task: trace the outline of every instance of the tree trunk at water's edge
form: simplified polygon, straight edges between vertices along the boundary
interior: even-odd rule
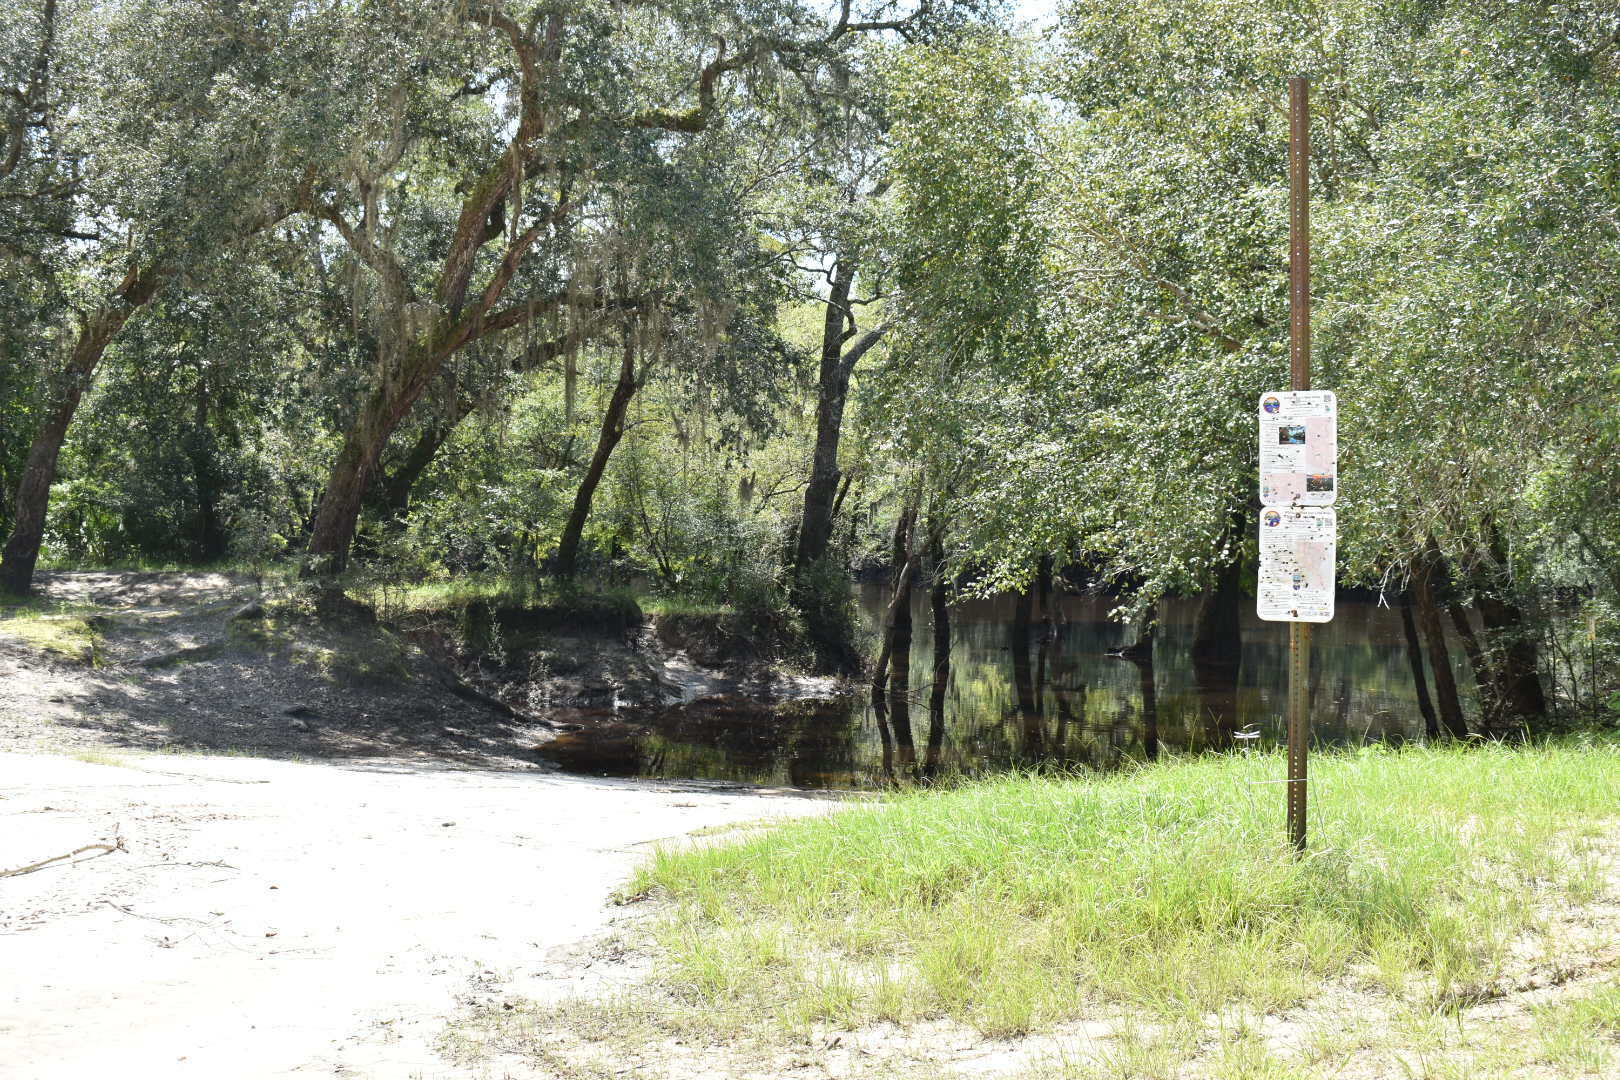
[[[624,434],[627,409],[637,389],[634,335],[627,329],[624,336],[622,359],[618,380],[603,419],[597,444],[591,461],[577,491],[572,509],[561,538],[554,565],[557,576],[566,579],[575,575],[583,530],[589,515],[595,492],[604,474],[612,453]]]
[[[951,657],[952,643],[949,604],[949,577],[945,560],[944,542],[945,524],[942,518],[931,514],[928,526],[929,557],[933,572],[930,600],[933,625],[932,678],[929,703],[929,728],[924,765],[925,774],[930,777],[936,775],[941,764],[945,727],[944,710],[951,674]]]
[[[1525,734],[1546,717],[1547,703],[1539,672],[1539,657],[1535,636],[1531,633],[1513,587],[1506,544],[1494,522],[1488,526],[1489,552],[1495,566],[1494,572],[1483,567],[1476,573],[1474,595],[1486,634],[1485,653],[1491,664],[1494,695],[1497,706],[1489,734]]]
[[[897,607],[903,596],[909,601],[912,575],[916,568],[911,552],[911,537],[916,515],[915,509],[905,506],[897,519],[892,542],[892,556],[895,576],[894,590],[886,609],[879,654],[873,667],[872,694],[875,703],[885,696],[893,646],[894,627],[898,614]]]
[[[163,266],[130,271],[105,306],[83,323],[29,448],[13,503],[12,531],[0,557],[0,592],[25,596],[31,589],[45,529],[50,490],[55,479],[59,455],[74,415],[106,350],[130,317],[155,296],[171,272]]]
[[[1440,733],[1439,721],[1430,696],[1425,674],[1421,643],[1413,612],[1413,604],[1410,591],[1404,591],[1401,596],[1401,613],[1407,653],[1413,676],[1416,697],[1420,713],[1424,722],[1424,732],[1427,738],[1437,738]]]
[[[1435,695],[1440,731],[1455,738],[1465,738],[1468,733],[1459,698],[1433,586],[1434,565],[1429,559],[1421,559],[1412,567],[1412,586],[1418,624],[1426,643],[1435,686]]]

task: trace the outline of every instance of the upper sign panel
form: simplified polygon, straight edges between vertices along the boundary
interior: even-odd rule
[[[1337,411],[1335,394],[1330,391],[1279,391],[1262,394],[1259,403],[1259,442],[1260,502],[1267,506],[1323,506],[1335,503],[1337,495]]]

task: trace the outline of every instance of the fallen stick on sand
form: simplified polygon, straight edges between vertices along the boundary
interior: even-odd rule
[[[100,851],[106,853],[117,851],[126,851],[123,838],[119,835],[110,843],[95,843],[86,845],[67,853],[14,869],[0,870],[0,879],[30,873],[90,851]]]

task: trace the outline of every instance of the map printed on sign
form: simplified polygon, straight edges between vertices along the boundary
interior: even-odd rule
[[[1336,397],[1332,391],[1281,391],[1262,394],[1259,404],[1259,443],[1260,499],[1262,505],[1326,506],[1335,503],[1337,494]]]
[[[1333,619],[1335,591],[1336,515],[1331,508],[1303,507],[1267,507],[1261,510],[1259,542],[1260,560],[1257,603],[1258,615],[1262,620],[1325,623]]]

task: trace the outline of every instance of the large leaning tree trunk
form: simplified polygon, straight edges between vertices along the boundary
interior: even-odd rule
[[[1419,557],[1412,569],[1412,588],[1418,624],[1426,643],[1435,687],[1435,696],[1440,727],[1443,733],[1455,738],[1466,738],[1468,733],[1459,698],[1435,593],[1434,580],[1439,570],[1433,558]]]
[[[172,272],[167,267],[155,264],[142,268],[132,268],[106,302],[82,324],[67,361],[54,381],[45,412],[33,436],[13,504],[13,528],[0,559],[0,591],[23,596],[30,591],[44,533],[50,490],[55,478],[59,456],[72,420],[104,354],[128,319],[155,297]]]
[[[594,139],[602,130],[582,124],[558,125],[547,101],[563,93],[561,56],[567,13],[553,9],[543,22],[522,23],[497,3],[471,4],[462,10],[468,22],[507,39],[517,81],[518,120],[501,151],[481,173],[456,188],[464,194],[428,299],[417,295],[414,276],[378,221],[380,198],[409,148],[404,85],[395,94],[393,129],[375,157],[362,161],[352,156],[341,185],[351,193],[358,213],[346,213],[333,197],[312,199],[315,214],[333,227],[376,281],[380,314],[377,372],[373,387],[349,427],[323,493],[305,555],[305,577],[333,577],[346,569],[361,506],[388,439],[454,353],[480,339],[562,311],[575,320],[600,310],[600,301],[571,295],[570,288],[514,301],[505,294],[521,267],[544,239],[560,243],[580,196],[570,194],[573,176],[564,171],[573,155],[557,153],[556,139]],[[718,81],[769,53],[767,41],[730,55],[724,49],[697,73],[698,104],[684,111],[656,109],[600,119],[607,129],[694,133],[704,130],[716,109]],[[524,193],[558,191],[555,201],[531,207]],[[481,264],[493,263],[480,289],[473,283]],[[484,249],[499,239],[502,245],[493,259]]]
[[[421,428],[410,445],[391,459],[386,457],[379,463],[377,476],[363,514],[367,520],[387,523],[400,522],[409,511],[413,494],[418,484],[461,423],[477,409],[476,395],[464,388],[448,394],[440,412]],[[599,327],[599,320],[589,320],[568,335],[551,341],[529,343],[504,366],[514,375],[524,375],[566,354],[570,365],[578,343],[594,335]]]
[[[595,493],[606,470],[611,455],[623,436],[628,407],[638,388],[635,336],[627,324],[624,334],[621,364],[617,381],[602,420],[595,451],[577,490],[573,505],[562,534],[554,564],[554,571],[559,578],[572,578],[577,570],[578,555],[584,528],[590,513]]]
[[[794,562],[795,574],[802,575],[827,554],[833,527],[834,511],[841,476],[838,460],[843,418],[851,376],[857,363],[881,338],[888,327],[882,325],[861,335],[850,345],[857,332],[850,301],[856,272],[854,259],[840,259],[834,266],[830,292],[825,307],[820,354],[816,422],[816,435],[811,472],[805,495]]]

